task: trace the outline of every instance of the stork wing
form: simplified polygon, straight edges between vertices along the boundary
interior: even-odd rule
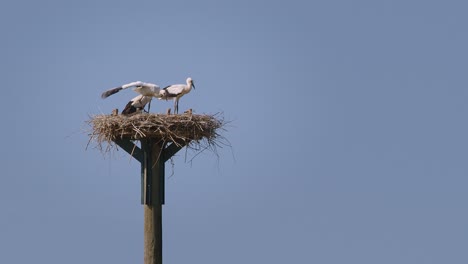
[[[138,95],[128,102],[123,111],[122,112],[123,115],[127,115],[143,110],[147,103],[148,104],[152,99],[152,97],[150,96]]]
[[[104,99],[118,92],[124,88],[121,87],[117,87],[106,91],[103,93],[102,92],[101,98]]]
[[[131,101],[129,102],[128,102],[124,109],[123,108],[122,115],[128,115],[136,112],[137,108],[132,105],[133,102]]]
[[[137,82],[133,82],[126,84],[122,85],[122,88],[125,89],[126,89],[130,87],[137,86],[141,86],[145,84],[146,83],[144,83],[140,81],[135,81]]]
[[[165,97],[171,98],[176,97],[183,91],[183,86],[181,85],[171,85],[164,88],[162,89],[165,90]]]
[[[104,99],[118,92],[123,89],[126,89],[130,87],[136,86],[140,86],[145,83],[139,81],[135,81],[137,82],[134,82],[122,85],[122,86],[111,89],[104,92],[100,97]]]
[[[133,106],[137,107],[138,108],[144,108],[148,102],[149,103],[152,99],[152,97],[150,96],[139,95],[131,100]]]

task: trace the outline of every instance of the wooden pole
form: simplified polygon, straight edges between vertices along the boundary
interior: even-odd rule
[[[149,140],[144,143],[148,145],[144,146],[146,150],[145,160],[146,162],[145,167],[147,178],[147,191],[149,191],[149,202],[144,205],[144,264],[162,264],[162,206],[160,190],[161,190],[161,177],[165,177],[161,173],[160,166],[164,166],[161,153],[162,147],[161,143]]]
[[[186,141],[171,144],[165,147],[163,143],[154,139],[140,139],[141,144],[141,148],[138,147],[128,139],[118,139],[114,142],[141,163],[141,179],[142,183],[141,192],[141,200],[144,207],[144,264],[162,264],[162,206],[164,203],[164,173],[165,175],[164,163],[168,160],[182,148],[190,142]]]

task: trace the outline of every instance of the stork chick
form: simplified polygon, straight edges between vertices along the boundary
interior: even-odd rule
[[[125,107],[122,112],[122,115],[129,115],[134,113],[141,112],[147,104],[151,102],[152,98],[151,96],[139,95],[129,101]]]

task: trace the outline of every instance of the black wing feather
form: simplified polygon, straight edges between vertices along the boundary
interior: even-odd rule
[[[128,115],[136,112],[137,110],[137,108],[132,105],[133,103],[133,101],[130,101],[125,107],[122,112],[123,115]]]
[[[104,92],[103,94],[102,92],[101,98],[104,99],[118,92],[124,88],[121,87],[116,87],[118,88],[114,88]]]
[[[164,88],[162,89],[166,91],[166,97],[165,95],[164,99],[177,97],[179,95],[177,94],[171,93],[166,89],[170,87],[172,85],[168,86],[167,86]]]

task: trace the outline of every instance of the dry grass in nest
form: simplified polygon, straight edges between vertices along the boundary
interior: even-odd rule
[[[105,152],[109,151],[115,145],[114,141],[118,139],[128,139],[132,140],[153,139],[164,142],[173,142],[177,144],[181,142],[189,143],[188,147],[194,150],[199,150],[210,149],[216,152],[216,146],[229,145],[226,139],[219,134],[220,129],[224,130],[223,126],[226,124],[221,114],[210,115],[190,114],[168,115],[166,114],[142,113],[130,116],[120,115],[99,115],[93,116],[87,122],[91,129],[90,138],[90,142],[95,141],[98,148]],[[103,143],[107,143],[105,148]]]

